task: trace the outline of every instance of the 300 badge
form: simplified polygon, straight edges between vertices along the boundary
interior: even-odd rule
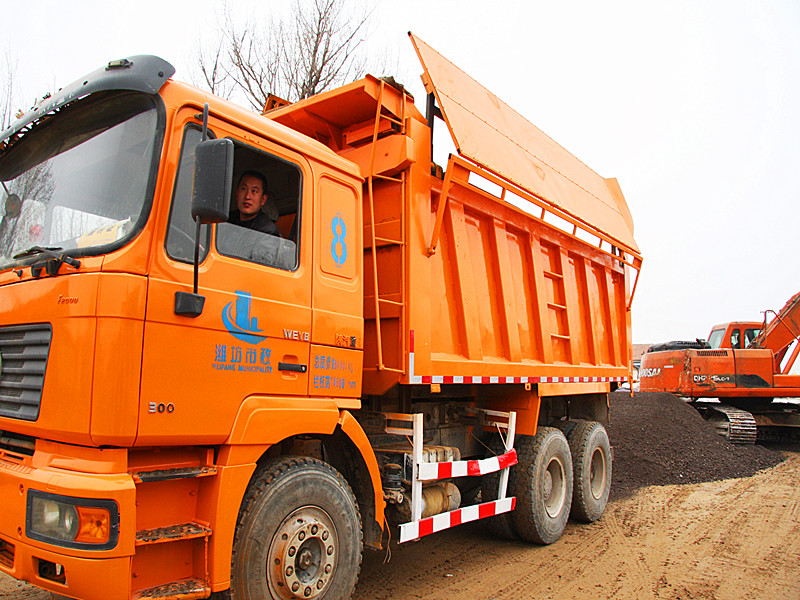
[[[150,402],[148,412],[152,414],[170,413],[174,412],[175,408],[174,403],[162,403]]]

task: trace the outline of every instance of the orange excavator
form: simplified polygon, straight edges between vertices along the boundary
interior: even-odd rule
[[[640,373],[640,391],[670,392],[694,401],[706,398],[718,398],[720,403],[706,402],[695,403],[707,418],[716,422],[719,431],[732,441],[740,443],[753,443],[757,437],[771,438],[775,432],[791,430],[800,431],[800,405],[774,402],[774,398],[800,398],[800,376],[790,374],[800,351],[800,292],[791,298],[780,311],[766,311],[763,323],[737,322],[714,326],[707,340],[688,342],[675,341],[651,346],[642,358]]]

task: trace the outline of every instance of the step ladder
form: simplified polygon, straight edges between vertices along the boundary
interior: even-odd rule
[[[142,589],[134,589],[131,596],[132,600],[191,600],[208,598],[211,594],[210,580],[208,569],[208,548],[212,530],[209,523],[194,518],[186,522],[175,523],[153,528],[137,530],[135,536],[135,546],[137,550],[157,545],[175,544],[195,541],[203,547],[196,550],[202,554],[200,562],[203,566],[204,573],[193,572],[191,575],[175,581],[170,581]],[[155,485],[183,480],[217,476],[217,469],[212,466],[199,465],[179,468],[132,471],[131,475],[138,489],[142,484]]]
[[[384,134],[406,136],[406,93],[401,94],[400,114],[396,116],[384,112],[383,97],[387,82],[381,78],[376,105],[376,112],[374,117],[369,169],[365,177],[365,196],[364,201],[369,210],[365,217],[365,224],[369,225],[370,235],[366,241],[366,248],[371,260],[371,266],[374,319],[376,332],[377,370],[405,374],[405,368],[402,358],[406,352],[404,336],[400,335],[398,339],[386,339],[382,324],[382,315],[398,313],[400,324],[398,331],[404,331],[406,320],[406,257],[407,249],[406,238],[405,209],[408,193],[407,170],[403,169],[394,176],[375,172],[376,153],[379,137]],[[378,223],[376,216],[376,187],[383,183],[394,183],[399,185],[401,190],[399,204],[395,208],[399,223],[399,235],[395,237],[388,237],[375,234]],[[387,277],[387,269],[379,269],[379,248],[396,247],[400,251],[397,295],[380,289],[381,276]],[[400,362],[394,365],[387,364],[384,351],[385,345],[400,345]],[[391,277],[396,274],[390,271]]]

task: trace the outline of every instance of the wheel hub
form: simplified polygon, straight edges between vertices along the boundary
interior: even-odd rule
[[[566,495],[566,476],[564,471],[564,467],[558,459],[554,458],[548,465],[544,474],[543,481],[543,487],[544,507],[549,516],[553,518],[557,517],[561,511],[565,501]]]
[[[598,447],[593,454],[591,460],[589,477],[590,475],[589,487],[592,495],[595,499],[599,499],[604,493],[606,482],[606,468],[605,457],[602,451]]]
[[[330,583],[335,566],[336,556],[335,537],[330,520],[324,512],[314,507],[306,507],[295,512],[284,521],[273,539],[268,557],[268,568],[272,569],[275,584],[274,591],[281,600],[287,600],[297,598],[312,599],[322,595]]]

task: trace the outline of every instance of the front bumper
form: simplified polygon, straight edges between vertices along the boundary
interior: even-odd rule
[[[131,587],[131,565],[135,539],[135,484],[128,473],[103,473],[79,472],[51,466],[52,461],[43,461],[41,456],[25,457],[0,452],[0,570],[10,576],[58,594],[89,600],[129,600]],[[100,551],[67,548],[29,538],[26,534],[26,499],[30,490],[71,497],[113,500],[119,508],[120,524],[118,541],[114,548]]]

